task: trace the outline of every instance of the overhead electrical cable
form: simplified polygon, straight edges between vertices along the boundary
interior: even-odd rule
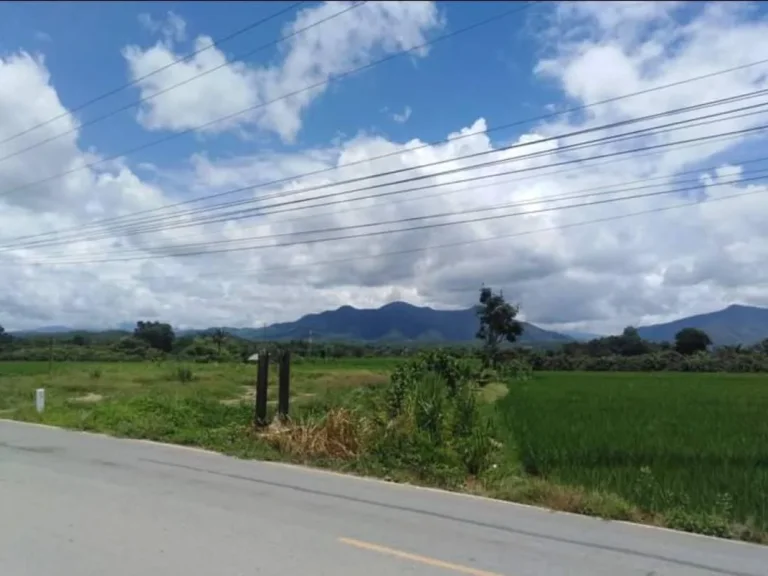
[[[768,58],[746,64],[654,87],[551,113],[508,123],[479,131],[453,136],[446,139],[363,159],[304,173],[297,175],[189,199],[158,207],[141,210],[129,214],[98,219],[78,226],[18,237],[14,240],[19,240],[57,234],[70,231],[81,232],[85,229],[101,226],[107,223],[114,223],[141,215],[163,211],[168,209],[234,194],[296,181],[300,179],[400,155],[437,145],[483,135],[500,130],[548,119],[575,112],[582,111],[598,106],[698,81],[768,63]]]
[[[249,112],[264,108],[272,104],[329,84],[369,69],[399,57],[436,44],[526,9],[541,0],[535,0],[507,10],[450,32],[437,36],[426,42],[393,53],[364,65],[346,71],[332,76],[326,80],[320,81],[269,100],[190,128],[179,131],[129,149],[117,154],[84,164],[33,182],[22,185],[0,193],[0,197],[24,190],[42,184],[50,182],[71,174],[126,157],[137,152],[145,150],[214,125],[243,115]]]
[[[9,154],[0,157],[0,163],[18,156],[73,133],[77,133],[84,128],[97,124],[120,113],[137,107],[162,95],[170,92],[230,65],[231,61],[227,60],[220,65],[207,69],[184,80],[150,94],[128,104],[85,122],[79,124],[75,127],[34,143],[24,148],[18,149]],[[351,5],[340,11],[310,24],[276,40],[260,46],[243,54],[239,54],[232,60],[241,60],[263,50],[277,45],[338,17],[367,3],[363,1]]]
[[[369,196],[373,197],[392,196],[420,190],[490,179],[505,175],[522,173],[539,170],[548,167],[554,167],[576,163],[584,162],[583,159],[572,159],[541,166],[534,166],[479,176],[448,182],[430,184],[414,188],[396,190]],[[594,156],[590,159],[599,159],[613,157],[651,150],[667,148],[672,146],[718,139],[725,135],[743,134],[767,129],[768,126],[759,126],[746,129],[676,141],[647,146],[640,148],[616,151]],[[294,207],[281,210],[274,210],[263,215],[286,212],[308,207]],[[2,249],[17,248],[25,248],[42,247],[38,244],[31,243],[22,246],[6,247]],[[292,201],[274,204],[273,208],[298,203],[297,199]],[[395,184],[407,183],[416,180],[420,180],[424,178],[415,178],[396,182]],[[180,223],[168,228],[176,229],[186,227]],[[323,197],[336,197],[340,193],[330,193]],[[309,208],[321,207],[329,203],[313,205]],[[54,246],[62,244],[49,242],[45,246]],[[227,222],[234,219],[230,216],[221,220]],[[377,188],[382,186],[372,186],[364,189]],[[322,197],[316,197],[311,200],[321,199]],[[98,238],[85,239],[88,240],[98,240]],[[198,225],[200,223],[194,223],[189,226]]]
[[[131,81],[92,98],[58,115],[30,127],[0,141],[0,145],[5,144],[27,134],[61,119],[65,118],[94,104],[116,94],[176,65],[185,62],[198,55],[213,48],[218,47],[222,44],[271,21],[278,17],[291,11],[306,3],[306,0],[301,0],[268,16],[252,22],[245,26],[196,50],[182,56],[167,64],[135,78]]]
[[[264,209],[293,204],[304,204],[308,202],[406,183],[538,157],[571,150],[577,150],[609,142],[615,142],[645,134],[657,135],[664,132],[659,129],[676,127],[690,128],[713,123],[707,121],[691,124],[694,120],[718,118],[739,111],[765,107],[768,102],[756,104],[641,129],[625,133],[616,134],[563,146],[553,151],[549,150],[460,167],[441,172],[425,174],[395,181],[376,184],[365,187],[270,204],[247,210],[209,216],[197,220],[163,224],[170,216],[164,217],[160,220],[130,223],[112,227],[105,230],[92,232],[90,236],[82,230],[71,236],[69,242],[97,239],[105,234],[110,235],[121,233],[127,235],[182,228],[248,217],[269,214]],[[428,167],[528,146],[558,140],[628,124],[690,111],[734,101],[738,98],[743,100],[747,95],[742,95],[709,102],[634,119],[551,137],[498,149],[478,152],[415,167]],[[3,249],[25,246],[55,245],[68,242],[64,239],[35,240],[31,238],[25,242],[21,240],[0,246]],[[351,180],[295,190],[274,197],[282,197],[334,187],[370,178],[362,177]],[[390,175],[410,171],[413,167],[387,172]],[[618,154],[642,151],[640,149],[610,153]],[[269,198],[265,197],[248,201],[259,202]],[[534,166],[519,171],[540,169]],[[719,121],[737,118],[733,116],[724,118]],[[213,208],[208,207],[206,214]],[[671,144],[656,145],[662,147]],[[723,135],[710,136],[716,138]]]
[[[469,214],[555,202],[607,196],[628,192],[633,192],[670,185],[669,183],[629,185],[647,181],[635,180],[616,185],[585,189],[575,192],[540,197],[526,200],[466,209],[459,212],[452,211],[344,226],[328,227],[317,230],[294,230],[287,232],[230,239],[224,239],[185,244],[176,244],[169,246],[149,246],[116,253],[120,255],[130,252],[137,252],[144,255],[131,256],[132,260],[152,259],[152,253],[160,252],[163,257],[172,257],[178,255],[173,251],[199,249],[201,254],[208,254],[203,249],[212,246],[228,245],[257,240],[272,240],[282,238],[370,228],[380,226]],[[677,188],[638,195],[615,198],[610,202],[693,191],[702,188],[700,177],[675,182]],[[720,186],[757,181],[768,177],[768,167],[741,174],[738,178],[725,182],[720,182],[709,186]],[[477,190],[478,186],[463,191]],[[768,160],[768,157],[762,157],[761,161]],[[559,207],[566,210],[569,206]],[[531,214],[527,212],[521,215]]]
[[[426,224],[411,227],[358,233],[326,238],[299,240],[275,244],[263,244],[252,246],[175,253],[171,254],[155,254],[150,257],[146,256],[119,258],[88,259],[79,261],[26,262],[25,265],[71,265],[94,264],[195,256],[291,247],[301,245],[309,245],[330,242],[351,240],[439,228],[464,224],[471,224],[521,216],[525,216],[561,210],[569,210],[638,199],[691,191],[702,188],[700,183],[696,186],[624,196],[619,198],[609,198],[556,207],[538,209],[526,212],[478,217],[464,220]],[[372,223],[315,230],[310,233],[316,234],[361,229],[379,225],[409,222],[437,217],[453,216],[499,209],[495,206],[455,213],[448,213],[399,219],[395,221]],[[760,180],[766,177],[762,175],[745,178],[739,178],[731,181],[711,183],[708,188]],[[253,239],[269,239],[282,235],[273,235]]]
[[[553,232],[597,224],[601,224],[638,216],[654,214],[702,205],[701,201],[696,200],[676,204],[598,218],[585,220],[529,230],[445,243],[367,254],[278,266],[260,267],[255,269],[219,270],[198,272],[189,280],[194,282],[197,278],[226,276],[231,277],[245,276],[252,277],[274,272],[293,270],[301,270],[322,266],[360,261],[368,261],[384,257],[406,255],[445,249],[451,249],[549,232]],[[726,202],[753,196],[766,194],[766,189],[743,192],[723,197],[706,199],[707,204]],[[159,276],[143,275],[143,279],[166,279],[167,275]],[[106,278],[104,271],[99,270],[99,278]]]

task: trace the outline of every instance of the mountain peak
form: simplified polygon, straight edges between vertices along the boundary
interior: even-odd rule
[[[695,328],[705,331],[710,337],[715,345],[750,345],[758,342],[768,337],[768,309],[740,304],[733,304],[714,312],[701,314],[680,319],[665,323],[642,327],[638,329],[640,336],[650,341],[674,341],[676,333],[684,328]]]
[[[276,324],[267,329],[268,337],[276,339],[305,338],[310,332],[317,338],[372,342],[380,341],[413,342],[474,342],[478,321],[474,308],[459,310],[436,310],[429,307],[421,307],[402,301],[394,301],[374,309],[359,309],[346,305],[335,310],[306,315],[294,322]],[[537,342],[572,341],[569,337],[524,323],[524,332],[520,342]]]

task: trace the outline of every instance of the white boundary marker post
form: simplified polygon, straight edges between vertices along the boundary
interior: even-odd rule
[[[35,398],[36,405],[36,409],[38,413],[43,413],[45,406],[45,388],[36,389]]]

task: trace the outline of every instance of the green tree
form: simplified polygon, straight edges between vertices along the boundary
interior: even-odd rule
[[[485,366],[497,364],[500,347],[503,341],[513,343],[523,332],[523,325],[515,319],[520,308],[506,302],[501,291],[497,295],[489,287],[482,287],[480,291],[480,304],[477,308],[477,314],[481,325],[475,337],[483,342],[483,352]]]
[[[684,328],[675,335],[675,349],[679,354],[689,355],[697,352],[704,351],[713,343],[707,333],[699,329],[693,328]]]
[[[647,342],[641,338],[636,328],[628,325],[624,330],[617,343],[619,348],[618,353],[624,356],[635,356],[649,353],[651,348],[648,342]]]
[[[73,345],[80,346],[84,346],[88,345],[88,341],[85,336],[84,336],[80,334],[77,334],[73,336],[71,341]]]
[[[218,357],[222,357],[221,356],[222,345],[226,338],[226,334],[223,329],[217,327],[212,333],[212,341],[216,344]]]
[[[11,335],[5,331],[4,327],[0,324],[0,345],[2,345],[10,343],[13,339]]]
[[[166,352],[172,351],[175,338],[175,334],[170,324],[157,322],[150,322],[138,321],[133,336],[147,343],[151,347]]]

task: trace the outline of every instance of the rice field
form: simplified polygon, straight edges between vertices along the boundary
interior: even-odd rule
[[[652,512],[671,512],[683,510],[705,516],[710,514],[768,529],[768,376],[720,374],[539,373],[532,381],[516,383],[499,403],[502,416],[514,438],[520,461],[527,472],[557,482],[616,493]]]

